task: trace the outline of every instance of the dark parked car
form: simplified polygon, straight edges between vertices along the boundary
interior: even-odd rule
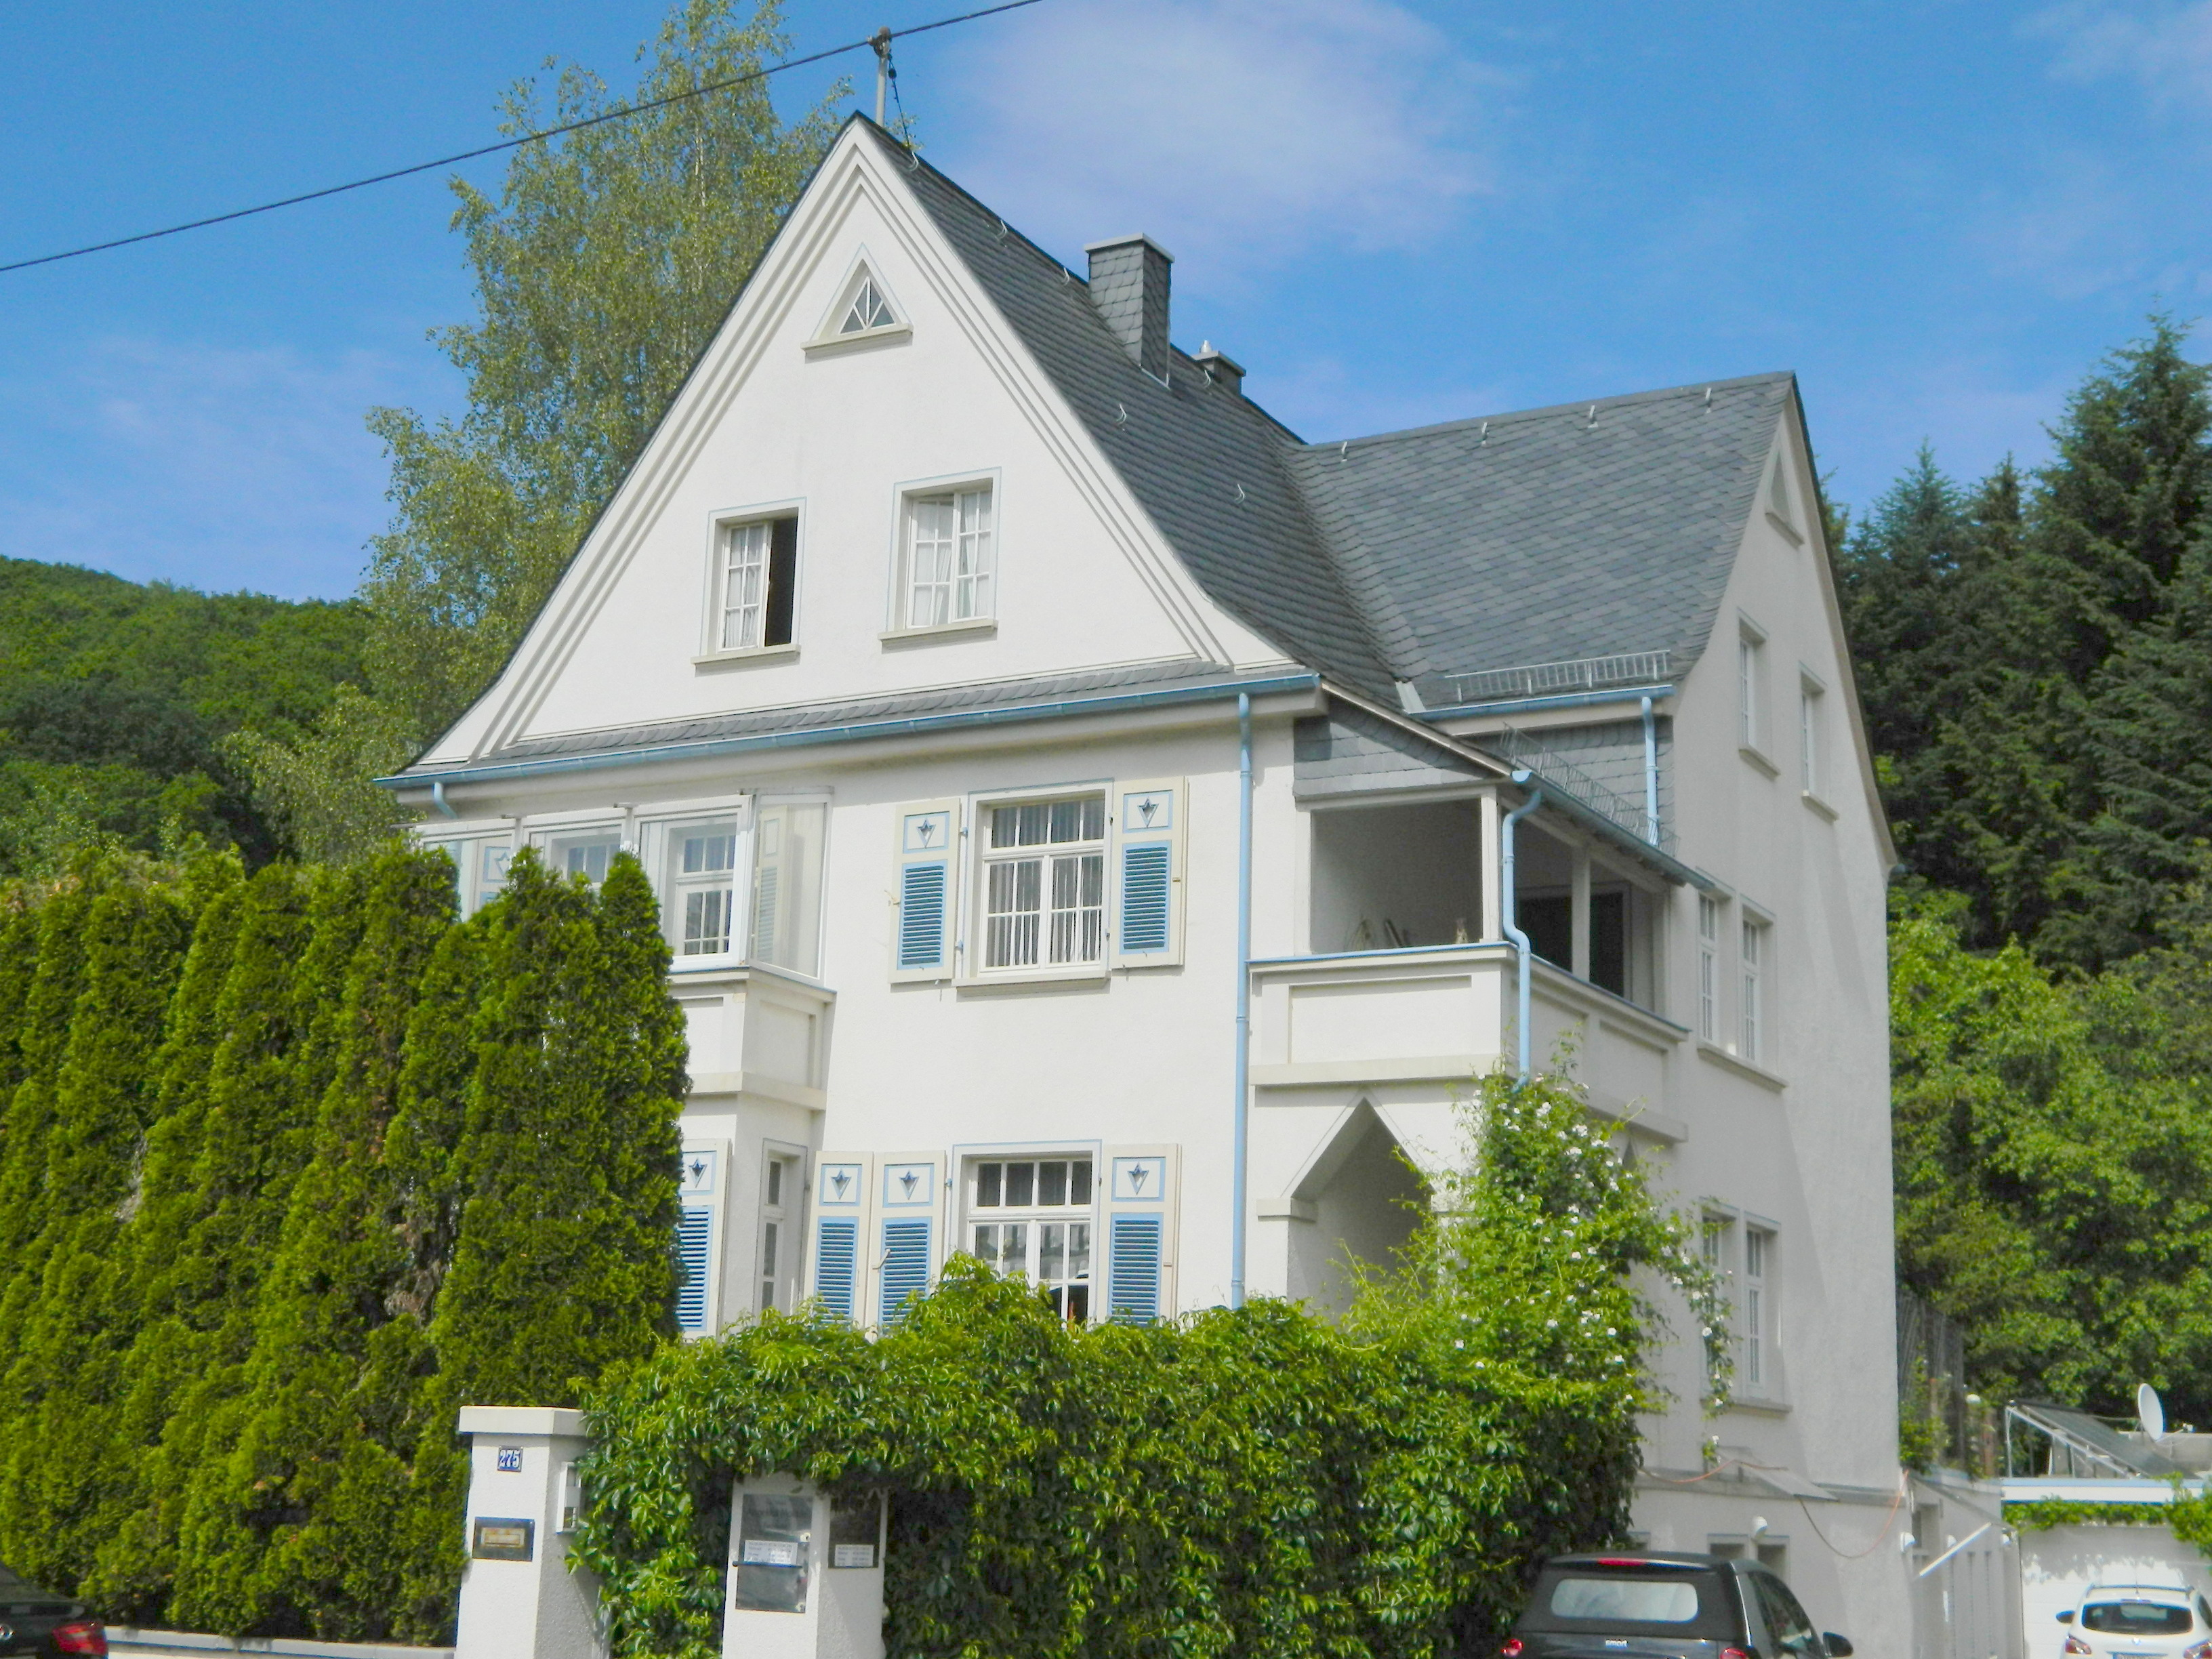
[[[12,1656],[94,1656],[103,1659],[108,1650],[105,1629],[82,1604],[39,1588],[0,1564],[0,1659]]]
[[[1502,1649],[1503,1659],[1845,1659],[1853,1648],[1841,1635],[1817,1632],[1788,1586],[1771,1570],[1754,1561],[1663,1551],[1557,1556],[1544,1565],[1524,1611]]]

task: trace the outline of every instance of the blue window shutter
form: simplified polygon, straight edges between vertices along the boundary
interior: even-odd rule
[[[881,1274],[882,1310],[879,1322],[884,1329],[894,1328],[906,1319],[910,1301],[927,1293],[933,1222],[925,1217],[888,1219],[884,1224],[884,1263]]]
[[[678,1244],[682,1278],[676,1297],[676,1319],[680,1330],[689,1333],[704,1332],[708,1327],[707,1297],[713,1228],[713,1209],[702,1206],[685,1206],[680,1212]]]
[[[854,1323],[860,1223],[853,1218],[824,1218],[818,1223],[814,1294],[826,1311],[841,1323]]]
[[[1113,1323],[1150,1324],[1158,1322],[1160,1307],[1160,1272],[1163,1219],[1158,1214],[1124,1214],[1111,1217],[1109,1255],[1109,1316]]]
[[[1166,842],[1149,842],[1124,846],[1121,890],[1121,951],[1124,955],[1159,954],[1168,950],[1170,939],[1171,848]]]
[[[902,871],[897,965],[902,970],[941,967],[945,962],[945,915],[949,867],[945,861],[908,863]]]

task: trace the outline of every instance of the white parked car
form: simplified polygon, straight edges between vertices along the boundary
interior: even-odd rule
[[[2178,1585],[2100,1584],[2086,1590],[2077,1608],[2058,1613],[2058,1620],[2070,1627],[2063,1644],[2062,1659],[2212,1659],[2212,1608],[2203,1595]]]

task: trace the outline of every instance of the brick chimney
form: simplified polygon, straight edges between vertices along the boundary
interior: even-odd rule
[[[1090,296],[1107,324],[1139,367],[1157,379],[1166,380],[1169,368],[1170,276],[1173,255],[1142,234],[1116,238],[1088,245]]]

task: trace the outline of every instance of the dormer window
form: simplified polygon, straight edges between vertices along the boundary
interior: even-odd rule
[[[864,273],[836,331],[841,337],[895,325],[898,320],[879,291],[872,275]]]

